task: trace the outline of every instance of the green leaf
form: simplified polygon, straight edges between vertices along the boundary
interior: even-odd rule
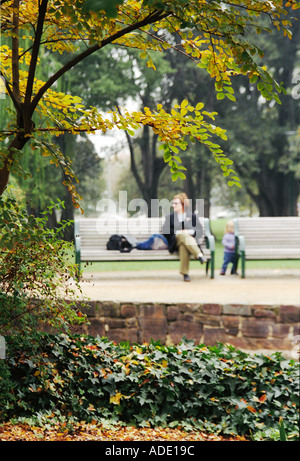
[[[230,94],[226,93],[226,97],[232,101],[235,102],[236,100],[235,96],[232,94]]]
[[[286,433],[285,430],[283,421],[282,419],[279,423],[280,439],[280,441],[287,441]]]
[[[280,363],[280,368],[283,370],[288,369],[290,366],[290,361],[288,360],[282,360]]]
[[[173,152],[178,153],[179,151],[177,147],[175,146],[170,145],[169,147]],[[179,157],[172,156],[174,157],[172,158],[179,159],[178,161],[182,162],[181,161]]]
[[[178,171],[177,173],[179,178],[184,179],[186,179],[186,175],[181,171]]]
[[[164,155],[163,157],[165,162],[167,163],[172,159],[172,155],[169,151],[165,151]]]

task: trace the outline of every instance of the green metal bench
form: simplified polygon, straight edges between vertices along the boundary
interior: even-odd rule
[[[252,217],[250,218],[236,218],[234,221],[236,241],[236,250],[238,258],[241,262],[242,278],[245,278],[246,260],[300,260],[300,217]]]
[[[112,234],[131,235],[141,242],[146,240],[155,233],[161,233],[161,227],[163,222],[163,218],[146,218],[130,218],[117,220],[109,218],[98,219],[90,218],[85,218],[75,221],[75,260],[80,274],[82,262],[126,261],[154,261],[179,260],[178,253],[170,254],[168,250],[142,250],[134,249],[128,253],[122,253],[117,250],[106,250],[106,244]],[[207,275],[210,267],[210,277],[214,279],[215,259],[215,239],[211,232],[209,219],[205,218],[203,223],[204,229],[203,241],[201,243],[201,247],[207,260],[206,265],[206,273]]]

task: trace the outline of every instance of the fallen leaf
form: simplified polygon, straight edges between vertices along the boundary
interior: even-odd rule
[[[182,429],[164,428],[157,427],[155,428],[142,428],[113,426],[108,429],[99,424],[94,420],[90,425],[82,421],[74,425],[72,430],[62,430],[62,426],[51,429],[23,424],[16,425],[9,422],[5,423],[0,426],[0,441],[101,441],[163,441],[248,441],[244,436],[232,436],[224,437],[219,435],[197,431],[193,431],[187,432]]]

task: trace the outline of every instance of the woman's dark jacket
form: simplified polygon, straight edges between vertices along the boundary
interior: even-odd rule
[[[186,230],[193,229],[195,234],[192,234],[195,238],[199,246],[202,240],[203,232],[202,227],[198,218],[195,213],[187,212],[184,222],[179,221],[177,213],[172,213],[167,215],[164,223],[162,229],[162,233],[168,242],[168,247],[170,254],[177,250],[176,239],[176,231],[186,229]]]

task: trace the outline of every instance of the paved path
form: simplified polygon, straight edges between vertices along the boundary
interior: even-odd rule
[[[94,273],[84,272],[81,284],[84,295],[91,300],[104,300],[126,302],[164,302],[168,303],[177,302],[190,303],[257,304],[271,305],[278,304],[300,306],[300,268],[287,270],[279,269],[247,270],[245,280],[238,276],[215,274],[215,279],[210,279],[205,273],[203,269],[195,269],[190,272],[192,282],[188,283],[183,282],[181,277],[177,270],[149,271],[103,272]]]

